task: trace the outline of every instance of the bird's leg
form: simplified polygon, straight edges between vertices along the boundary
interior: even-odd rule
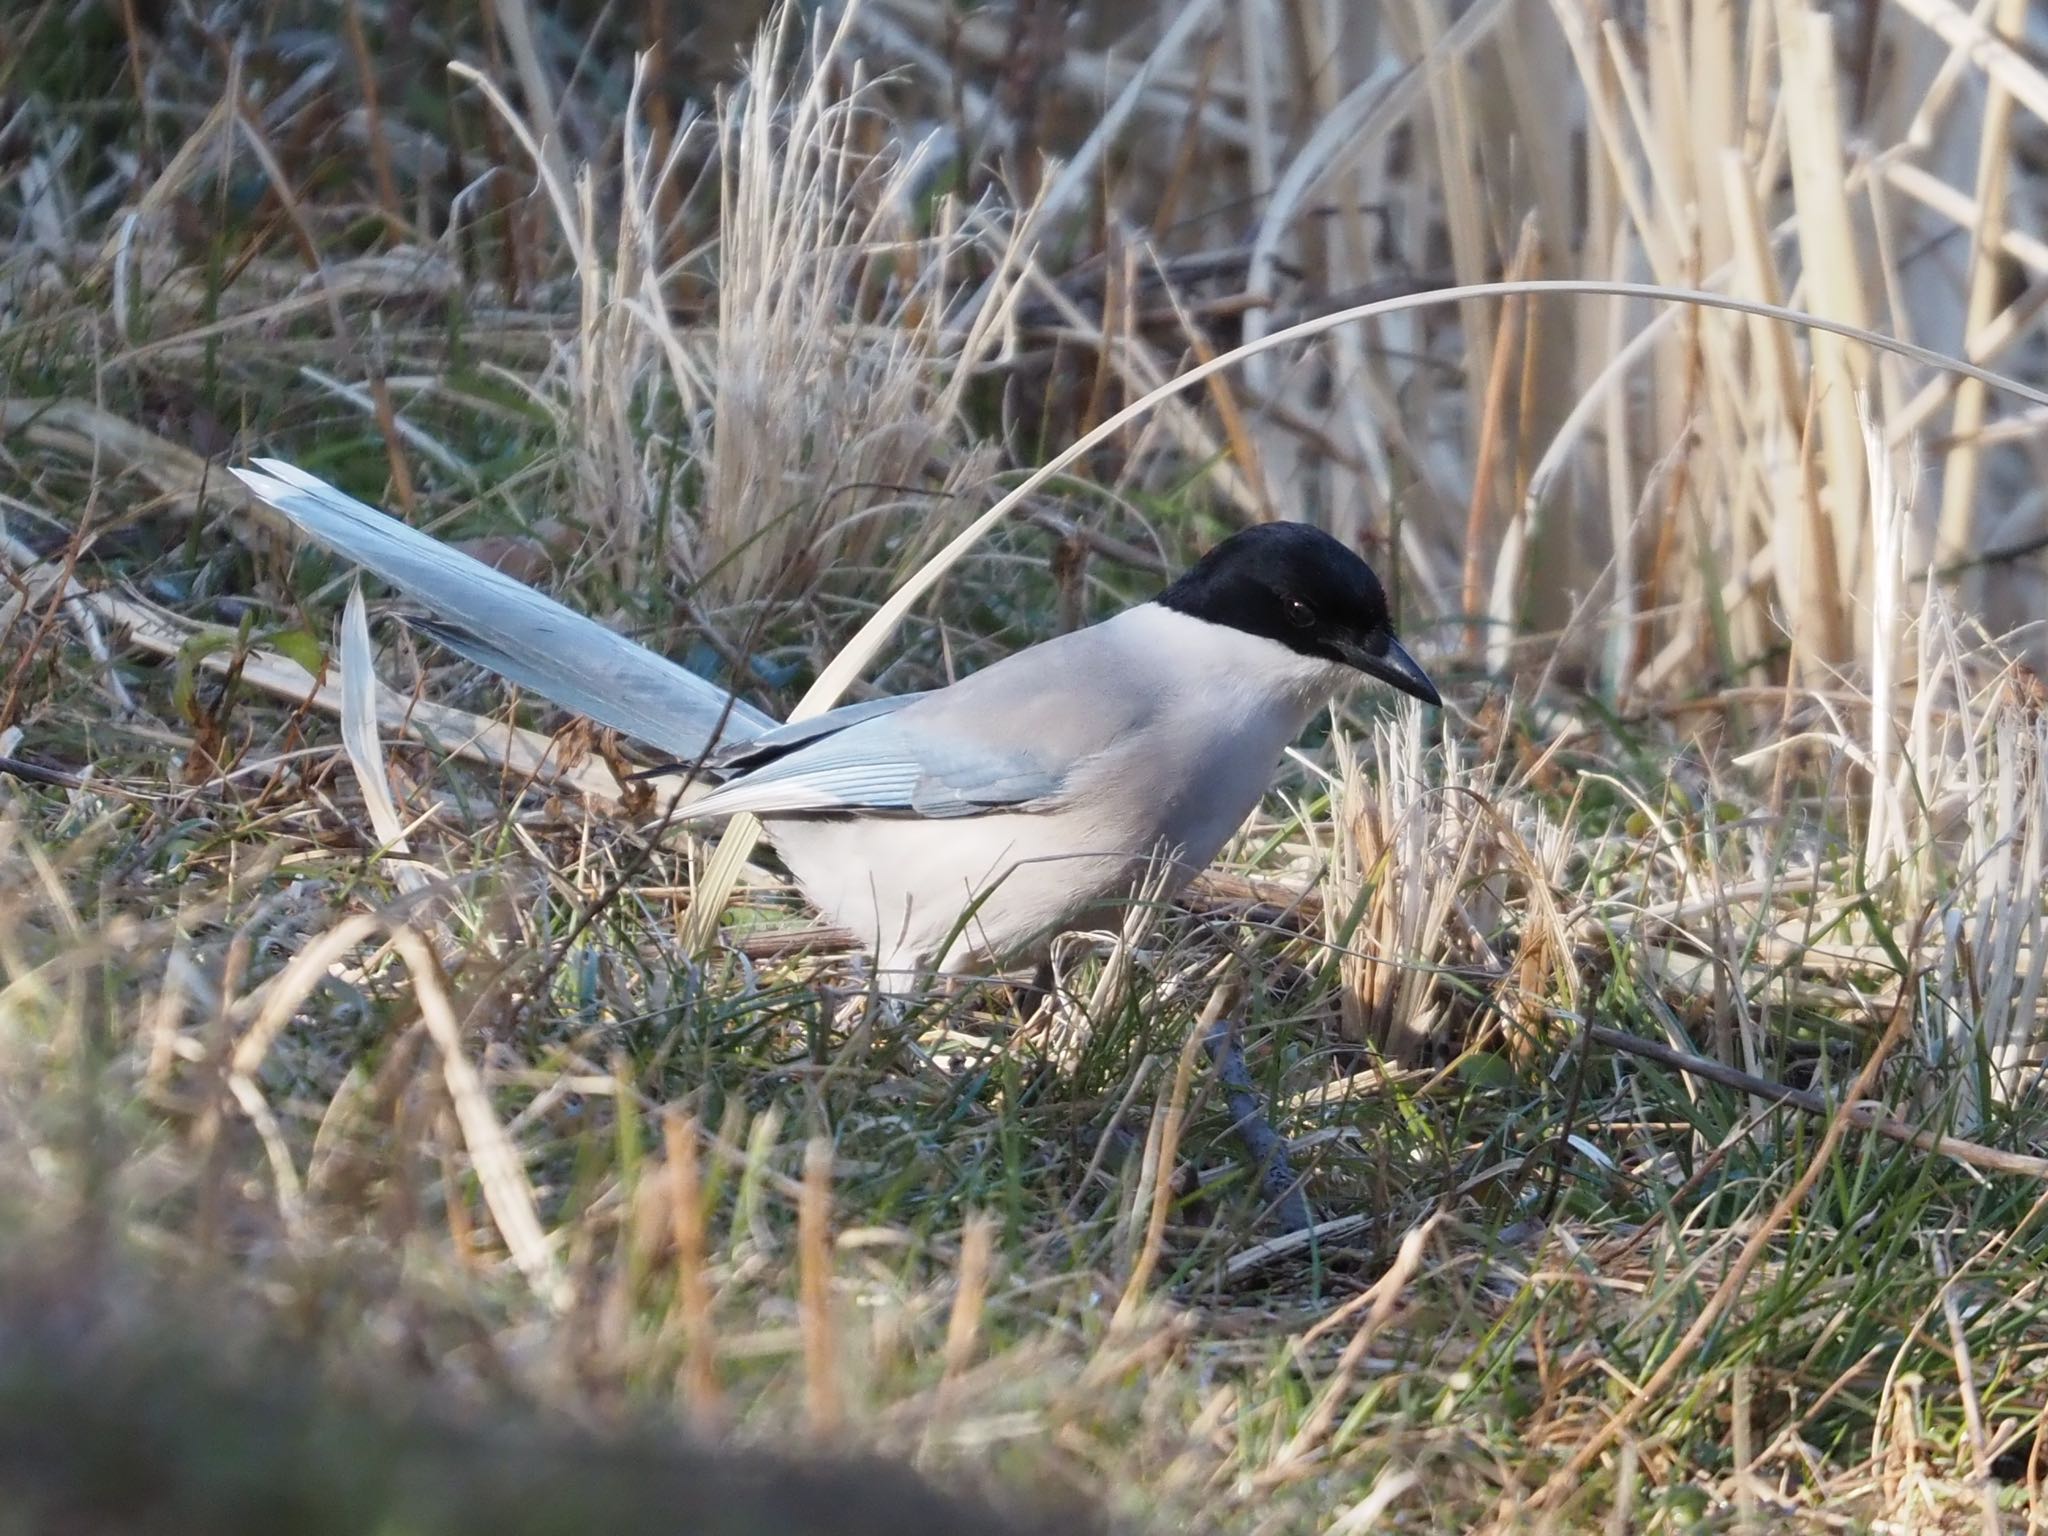
[[[1031,1019],[1054,1001],[1056,974],[1049,952],[1038,960],[1028,980],[1011,977],[1004,980],[1012,1010],[1019,1024]]]
[[[1203,1043],[1224,1089],[1226,1102],[1233,1117],[1232,1130],[1249,1155],[1255,1179],[1267,1210],[1286,1231],[1301,1231],[1314,1225],[1314,1216],[1302,1188],[1302,1182],[1291,1168],[1286,1141],[1270,1124],[1245,1061],[1235,1019],[1221,1017],[1208,1027]]]
[[[862,988],[843,997],[835,1015],[835,1031],[841,1042],[833,1058],[834,1066],[858,1066],[869,1071],[936,1070],[935,1065],[918,1045],[914,1026],[918,1001],[947,979],[926,967],[912,974],[899,971],[885,971],[862,961]],[[911,986],[889,984],[891,979],[900,984],[908,975]]]
[[[833,1054],[834,1061],[842,1064],[858,1060],[864,1055],[875,1033],[877,1014],[883,1004],[884,996],[878,984],[878,974],[866,956],[856,956],[852,963],[854,987],[829,994],[833,1008],[831,1035],[840,1042]]]

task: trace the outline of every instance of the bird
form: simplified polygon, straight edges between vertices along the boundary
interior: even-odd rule
[[[1060,931],[1092,925],[1140,886],[1166,900],[1209,864],[1269,790],[1284,752],[1339,689],[1363,677],[1436,708],[1440,693],[1395,634],[1382,584],[1367,562],[1338,539],[1303,522],[1265,521],[1227,535],[1159,593],[1102,621],[1018,650],[941,688],[869,699],[786,723],[530,587],[279,459],[258,458],[234,471],[244,486],[314,540],[374,574],[426,610],[414,623],[465,659],[667,756],[661,769],[695,773],[716,785],[677,813],[693,823],[754,815],[803,896],[828,922],[854,935],[884,988],[907,989],[916,979],[1039,956]]]

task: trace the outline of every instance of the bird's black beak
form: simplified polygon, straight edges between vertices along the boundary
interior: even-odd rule
[[[1343,659],[1359,671],[1433,707],[1440,707],[1442,702],[1438,691],[1422,668],[1396,639],[1389,633],[1380,638],[1381,648],[1372,651],[1364,647],[1347,648]]]

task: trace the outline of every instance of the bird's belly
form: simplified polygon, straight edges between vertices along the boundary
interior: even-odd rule
[[[808,900],[832,923],[847,929],[873,956],[884,974],[911,971],[932,963],[947,971],[1009,956],[1094,908],[1127,892],[1146,861],[1144,853],[1108,846],[1060,814],[1002,813],[942,820],[769,820],[765,829]],[[1175,889],[1193,871],[1176,870]]]
[[[954,971],[987,959],[1002,959],[1085,917],[1108,920],[1102,909],[1127,895],[1158,853],[1172,857],[1161,895],[1170,896],[1210,862],[1256,804],[1270,778],[1279,749],[1268,730],[1169,759],[1166,771],[1089,783],[1076,801],[1088,811],[1011,812],[947,819],[888,818],[827,820],[769,818],[765,829],[808,900],[831,922],[850,931],[886,975],[930,965]]]

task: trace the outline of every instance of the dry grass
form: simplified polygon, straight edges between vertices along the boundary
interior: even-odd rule
[[[1525,5],[1224,0],[1161,9],[885,0],[768,22],[741,68],[737,36],[684,38],[668,5],[327,8],[32,5],[0,74],[0,868],[0,1214],[24,1275],[98,1299],[126,1336],[210,1302],[215,1354],[304,1357],[320,1380],[434,1398],[477,1427],[540,1413],[604,1440],[673,1423],[781,1448],[870,1447],[1016,1489],[1066,1487],[1162,1529],[2034,1529],[2048,1524],[2048,1277],[2039,1261],[2048,1151],[2048,737],[2038,689],[2048,414],[1987,383],[1837,334],[1643,297],[1473,288],[1501,277],[1654,283],[1792,307],[2042,384],[2048,88],[2039,8],[2007,3]],[[1061,945],[1055,1004],[1028,1018],[989,988],[870,1018],[773,873],[647,828],[617,744],[541,712],[393,625],[376,648],[332,563],[281,538],[219,469],[256,451],[295,459],[782,710],[852,687],[918,688],[1138,595],[1221,530],[1276,513],[1317,518],[1372,552],[1452,701],[1442,718],[1340,716],[1191,901]],[[1318,1222],[1277,1226],[1201,1046],[1223,1017]],[[1381,299],[1366,320],[1282,332]]]

